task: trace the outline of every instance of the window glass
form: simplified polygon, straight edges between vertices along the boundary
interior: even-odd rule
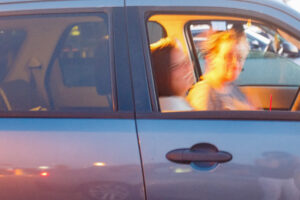
[[[250,51],[244,64],[243,69],[236,83],[239,85],[283,85],[296,86],[300,85],[300,52],[296,46],[286,40],[273,30],[263,25],[255,24],[247,25],[247,23],[243,22],[245,31],[250,47]],[[190,30],[192,34],[193,40],[198,56],[202,72],[205,72],[205,63],[201,54],[201,42],[206,40],[205,33],[213,28],[211,24],[217,21],[211,21],[209,22],[199,22],[190,25]],[[229,21],[221,21],[227,24],[227,29],[231,28],[233,22]]]
[[[158,23],[153,21],[149,21],[147,24],[148,34],[150,43],[152,43],[156,42],[162,38],[166,37],[167,36],[166,32],[162,26]]]
[[[16,57],[22,44],[26,38],[26,34],[25,30],[19,29],[1,29],[0,32],[0,66],[1,64],[0,73],[0,80],[2,81],[4,78]]]
[[[108,43],[106,42],[108,39],[108,34],[107,29],[104,24],[97,22],[86,22],[72,26],[64,43],[59,58],[59,63],[61,67],[63,77],[64,85],[70,87],[96,86],[96,79],[97,73],[95,73],[99,64],[97,61],[101,55],[101,53],[108,52]],[[108,57],[107,57],[101,62],[108,66]],[[108,88],[111,85],[108,83]]]
[[[0,111],[59,111],[74,112],[88,111],[92,112],[113,110],[112,101],[112,88],[110,64],[108,20],[106,14],[64,14],[54,15],[12,17],[6,17],[1,19],[0,26],[0,71]]]
[[[225,16],[188,15],[180,14],[158,14],[150,17],[148,21],[154,21],[160,24],[165,30],[167,36],[156,42],[150,41],[149,46],[152,60],[152,68],[160,110],[164,112],[195,111],[251,110],[285,110],[295,111],[299,110],[300,61],[299,41],[286,33],[278,27],[267,25],[262,21],[256,21],[251,19]],[[199,73],[199,77],[194,76]]]

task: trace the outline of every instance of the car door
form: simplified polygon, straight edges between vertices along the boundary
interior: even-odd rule
[[[127,54],[128,49],[126,41],[123,0],[110,2],[109,1],[55,1],[14,3],[10,2],[0,4],[1,69],[0,132],[0,198],[9,200],[18,199],[76,199],[80,200],[93,199],[105,200],[120,199],[144,199],[142,172],[139,153],[133,109],[131,84]]]
[[[251,111],[184,111],[174,110],[170,113],[159,108],[160,103],[156,88],[159,86],[153,76],[150,52],[149,41],[158,41],[151,37],[152,28],[146,25],[149,21],[158,23],[162,26],[156,29],[170,37],[174,37],[180,42],[194,64],[195,76],[201,75],[196,54],[189,34],[187,21],[180,21],[181,18],[189,18],[188,22],[211,19],[218,21],[225,19],[251,21],[257,20],[266,24],[271,24],[287,32],[299,41],[300,22],[298,14],[287,8],[275,3],[268,6],[267,2],[261,3],[238,1],[172,1],[172,3],[154,1],[140,2],[128,0],[127,5],[127,14],[131,61],[134,85],[137,123],[137,128],[141,150],[147,198],[152,199],[270,199],[299,199],[299,143],[300,117],[299,112],[292,112],[288,109]],[[293,99],[296,99],[298,85],[288,86],[293,93]],[[278,83],[280,99],[286,96],[280,93],[286,89]],[[274,86],[261,84],[257,87],[261,87]],[[140,27],[133,31],[133,27]],[[257,92],[252,84],[253,91]]]

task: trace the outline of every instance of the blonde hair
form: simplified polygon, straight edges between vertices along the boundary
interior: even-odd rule
[[[218,55],[222,50],[226,53],[236,47],[236,45],[240,44],[244,47],[242,48],[241,48],[239,53],[241,54],[243,58],[247,58],[246,57],[249,52],[249,45],[247,41],[245,33],[242,31],[238,31],[234,29],[229,29],[231,30],[224,31],[212,32],[207,38],[207,40],[202,43],[200,48],[203,56],[205,60],[214,62],[216,55]],[[229,48],[225,49],[223,48],[225,44]],[[206,66],[209,67],[211,66]]]
[[[156,42],[151,44],[150,47],[150,48],[152,55],[157,53],[161,54],[161,51],[166,51],[174,49],[172,48],[176,48],[178,47],[178,43],[177,40],[170,37],[167,37],[163,38]]]

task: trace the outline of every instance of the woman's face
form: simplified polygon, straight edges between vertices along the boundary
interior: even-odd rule
[[[221,45],[221,50],[215,58],[216,59],[214,63],[215,63],[217,73],[220,78],[222,82],[232,82],[236,80],[239,76],[240,73],[243,67],[246,57],[248,53],[248,45],[246,40],[242,39],[241,39],[239,43],[235,44],[233,44],[229,42],[223,42],[225,43]]]

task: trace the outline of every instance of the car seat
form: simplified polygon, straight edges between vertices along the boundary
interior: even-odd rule
[[[38,94],[35,89],[34,85],[24,80],[19,79],[19,80],[10,81],[1,83],[0,86],[0,111],[26,111],[33,110],[31,111],[40,110],[45,110],[45,105],[42,100],[42,99]]]

